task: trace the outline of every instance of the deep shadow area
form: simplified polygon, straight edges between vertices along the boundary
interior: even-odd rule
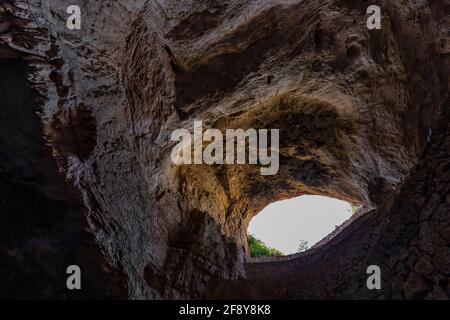
[[[85,230],[84,219],[79,202],[69,191],[63,177],[58,174],[55,161],[42,136],[41,125],[27,87],[26,66],[23,61],[12,60],[0,62],[0,207],[0,272],[2,276],[0,287],[0,299],[93,299],[126,298],[126,290],[124,277],[108,267],[91,234]],[[80,265],[82,272],[82,291],[69,291],[66,287],[66,268],[70,265]]]

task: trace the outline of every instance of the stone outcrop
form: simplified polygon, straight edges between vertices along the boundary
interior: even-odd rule
[[[23,150],[40,147],[46,155],[14,153],[15,158],[46,159],[31,181],[40,188],[42,204],[63,196],[60,212],[68,212],[57,219],[37,210],[36,224],[52,221],[74,236],[72,242],[59,244],[63,237],[51,231],[42,232],[55,237],[48,249],[64,248],[68,262],[83,241],[93,244],[88,234],[81,235],[83,217],[101,250],[109,264],[109,272],[96,271],[103,262],[99,254],[85,267],[85,273],[117,286],[110,288],[100,280],[94,285],[117,296],[124,290],[123,275],[130,299],[223,298],[287,298],[304,299],[351,298],[419,298],[442,299],[449,296],[449,160],[448,49],[446,45],[449,1],[377,1],[383,12],[382,30],[367,30],[366,2],[345,0],[189,1],[100,0],[82,4],[82,30],[68,30],[66,24],[68,1],[2,1],[0,32],[0,59],[14,69],[1,75],[7,78],[26,66],[31,97],[22,105],[38,109],[33,132],[23,133]],[[325,195],[364,205],[368,210],[320,246],[305,253],[272,261],[251,262],[247,256],[246,232],[250,219],[271,202],[305,194]],[[260,176],[259,167],[248,165],[173,165],[170,158],[172,130],[191,127],[196,118],[211,128],[280,128],[280,170],[276,176]],[[383,271],[383,290],[370,292],[365,286],[366,267],[374,263]],[[16,125],[33,116],[16,113]],[[13,224],[13,208],[3,218]],[[19,283],[20,268],[11,281]],[[49,295],[64,296],[51,287]],[[12,250],[2,244],[2,256]],[[9,170],[8,183],[16,176]],[[46,184],[39,179],[51,175]]]

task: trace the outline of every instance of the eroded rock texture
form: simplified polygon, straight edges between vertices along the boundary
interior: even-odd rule
[[[86,223],[82,213],[82,205],[73,192],[69,189],[62,176],[58,174],[56,163],[42,136],[42,125],[36,112],[36,105],[32,100],[27,86],[25,65],[22,61],[9,60],[0,62],[0,104],[1,108],[0,123],[0,195],[1,199],[0,222],[0,274],[2,278],[0,288],[0,299],[90,299],[123,298],[127,296],[125,277],[109,266],[105,260],[93,237],[86,229]],[[74,264],[80,266],[82,270],[90,270],[84,274],[83,291],[68,291],[66,287],[66,268]]]
[[[448,92],[448,49],[449,1],[373,1],[382,7],[383,29],[368,31],[365,1],[328,0],[206,1],[81,1],[82,30],[66,29],[66,9],[71,1],[3,1],[0,58],[24,61],[29,68],[28,81],[39,114],[43,135],[52,150],[56,165],[81,202],[90,228],[111,266],[126,274],[129,298],[148,299],[177,298],[446,298],[449,293],[449,171]],[[355,220],[330,241],[306,254],[272,262],[249,263],[246,254],[246,230],[250,219],[271,202],[305,194],[326,195],[375,208]],[[170,159],[172,130],[192,127],[195,118],[212,128],[280,128],[280,172],[275,176],[261,176],[257,165],[174,166]],[[365,288],[366,266],[377,263],[383,269],[383,290],[375,292]]]

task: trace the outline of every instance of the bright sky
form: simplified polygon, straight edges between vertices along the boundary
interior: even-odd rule
[[[269,205],[251,220],[248,232],[254,235],[261,240],[267,245],[277,249],[286,254],[297,253],[299,244],[302,239],[307,241],[310,247],[321,240],[352,215],[352,210],[350,204],[343,201],[321,196],[303,196],[292,199],[276,202]]]

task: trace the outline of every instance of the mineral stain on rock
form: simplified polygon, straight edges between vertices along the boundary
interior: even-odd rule
[[[366,4],[361,1],[325,0],[225,1],[89,1],[80,6],[84,21],[80,30],[66,29],[65,12],[71,3],[60,1],[43,6],[40,1],[17,0],[0,2],[1,140],[0,179],[2,199],[0,258],[0,275],[11,282],[0,288],[0,297],[174,299],[230,298],[237,299],[449,299],[450,239],[449,167],[450,151],[449,56],[443,41],[449,22],[447,1],[377,1],[384,16],[381,30],[366,29]],[[359,215],[311,250],[297,255],[254,262],[248,257],[247,229],[250,219],[269,203],[305,194],[325,195],[366,206],[368,212]],[[247,165],[173,165],[170,160],[172,130],[190,127],[199,118],[210,128],[280,128],[280,169],[278,175],[262,177],[258,167]],[[79,263],[91,286],[82,297],[64,288],[66,266]],[[368,290],[365,285],[367,265],[381,266],[382,290]]]

